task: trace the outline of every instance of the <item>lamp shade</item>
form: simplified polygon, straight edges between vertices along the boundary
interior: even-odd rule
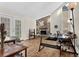
[[[76,2],[70,2],[68,6],[70,8],[68,9],[72,9],[76,8],[77,4]]]

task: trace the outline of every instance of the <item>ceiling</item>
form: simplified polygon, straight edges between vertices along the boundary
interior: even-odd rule
[[[15,13],[22,16],[27,16],[32,18],[35,19],[35,20],[45,16],[49,15],[55,11],[59,6],[63,4],[63,2],[0,2],[0,10],[1,8],[1,7],[5,9],[5,10],[9,10],[10,12]]]

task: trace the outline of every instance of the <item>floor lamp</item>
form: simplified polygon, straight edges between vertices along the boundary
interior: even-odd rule
[[[73,12],[77,4],[78,3],[73,2],[69,3],[69,6],[68,6],[72,13],[72,19],[73,27],[72,25],[73,29],[73,33],[75,34],[75,30],[74,21],[74,12]],[[75,46],[75,38],[73,39],[74,41],[74,48]]]

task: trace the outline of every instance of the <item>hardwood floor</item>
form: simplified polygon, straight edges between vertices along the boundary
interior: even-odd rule
[[[40,42],[40,38],[35,38],[37,39],[25,40],[27,41],[22,41],[21,44],[23,44],[23,45],[28,47],[27,52],[27,56],[30,57],[59,57],[60,55],[60,50],[52,48],[46,47],[40,51],[38,52]],[[43,39],[44,44],[45,43],[47,43],[55,45],[59,42],[55,41],[45,40]],[[62,52],[62,55],[60,56],[65,57],[73,57],[74,55],[70,53],[68,53]],[[24,53],[23,52],[23,54],[24,54]]]

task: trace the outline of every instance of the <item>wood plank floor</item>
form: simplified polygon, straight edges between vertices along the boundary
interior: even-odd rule
[[[28,47],[27,54],[28,57],[59,57],[60,55],[60,50],[52,48],[45,47],[45,48],[38,52],[40,42],[40,38],[35,38],[37,39],[25,40],[27,41],[22,41],[21,44],[23,44],[23,45]],[[42,41],[45,43],[47,43],[55,45],[59,42],[56,41],[44,40]],[[68,53],[62,52],[62,55],[60,56],[65,57],[73,57],[75,55]]]

